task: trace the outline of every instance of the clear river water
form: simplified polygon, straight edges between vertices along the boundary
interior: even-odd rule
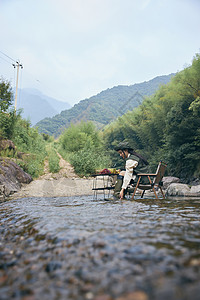
[[[148,199],[131,201],[123,200],[112,201],[94,200],[92,196],[84,196],[80,197],[42,198],[26,198],[4,202],[0,204],[0,299],[92,299],[99,300],[126,299],[130,300],[167,299],[200,299],[200,199],[172,198],[174,199],[156,200]]]

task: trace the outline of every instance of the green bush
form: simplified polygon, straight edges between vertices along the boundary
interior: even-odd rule
[[[56,149],[51,148],[48,153],[49,167],[50,172],[55,173],[59,171],[60,169],[59,162],[60,160],[55,150]]]
[[[0,151],[0,156],[2,157],[6,157],[15,158],[16,157],[16,153],[13,149],[9,150],[11,149],[8,149]]]
[[[42,136],[39,134],[37,129],[33,128],[30,127],[30,122],[19,117],[14,127],[13,134],[13,139],[12,139],[16,146],[18,151],[23,152],[29,154],[27,159],[23,162],[19,163],[23,169],[33,177],[36,178],[43,173],[44,164],[44,160],[47,154],[46,149],[46,145],[44,140]]]
[[[76,173],[82,176],[87,176],[95,173],[97,169],[103,169],[109,166],[110,162],[110,158],[103,153],[102,149],[98,149],[95,147],[88,147],[88,144],[86,143],[85,147],[82,149],[76,152],[71,153],[69,157],[70,162],[73,166]]]
[[[27,173],[28,173],[34,178],[36,178],[43,173],[44,166],[44,162],[43,157],[38,157],[37,155],[37,159],[33,161],[34,160],[29,161],[28,165],[27,166]]]
[[[26,154],[24,158],[22,159],[16,159],[16,163],[26,172],[32,176],[34,178],[36,178],[43,173],[44,165],[44,160],[43,155],[39,156],[39,155],[30,154]]]
[[[91,122],[83,122],[82,120],[82,122],[76,125],[71,124],[71,126],[67,129],[64,132],[60,137],[59,141],[66,153],[67,152],[75,152],[80,150],[84,148],[86,143],[90,143],[90,146],[98,147],[102,145],[102,141],[97,130],[96,131],[95,125]]]
[[[65,130],[65,131],[61,136],[59,142],[60,144],[59,151],[64,158],[69,160],[73,166],[76,173],[83,176],[87,176],[93,173],[98,169],[104,168],[108,167],[110,163],[110,159],[108,155],[105,155],[102,139],[99,133],[92,122],[82,122],[76,126],[71,124],[71,127]]]
[[[44,159],[46,155],[45,144],[43,137],[39,134],[37,129],[31,128],[31,125],[29,121],[22,119],[21,115],[21,111],[15,111],[12,107],[13,97],[11,85],[10,83],[0,78],[0,139],[11,139],[14,143],[16,147],[18,152],[24,152],[28,154],[27,159],[23,161],[19,160],[18,162],[21,167],[33,177],[38,177],[43,171],[43,165]],[[3,152],[0,154],[9,157],[16,157],[16,152],[7,150]],[[49,140],[49,137],[45,136],[45,138]]]

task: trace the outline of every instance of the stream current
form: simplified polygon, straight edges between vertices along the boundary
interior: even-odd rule
[[[42,198],[26,198],[8,201],[0,204],[0,299],[89,299],[101,300],[124,299],[137,300],[160,299],[164,300],[179,299],[200,299],[200,199],[189,199],[183,198],[159,200],[137,200],[133,201],[119,200],[115,201],[93,200],[93,196],[84,196],[80,197]]]

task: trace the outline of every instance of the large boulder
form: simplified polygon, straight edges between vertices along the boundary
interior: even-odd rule
[[[186,184],[177,183],[173,183],[169,185],[166,191],[166,196],[176,196],[193,197],[199,197],[200,195],[200,185],[190,187]]]
[[[191,193],[191,195],[200,196],[200,185],[195,185],[197,186],[192,186],[190,191]]]
[[[169,176],[165,176],[167,177],[163,177],[162,182],[163,180],[163,189],[167,189],[170,184],[175,183],[179,183],[180,181],[181,180],[177,177]]]
[[[0,186],[4,186],[0,189],[1,196],[3,193],[3,196],[8,196],[13,193],[18,191],[21,187],[22,182],[23,183],[29,183],[32,181],[32,177],[28,174],[13,161],[8,159],[0,158]]]

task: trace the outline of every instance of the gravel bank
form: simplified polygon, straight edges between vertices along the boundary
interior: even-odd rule
[[[92,179],[84,179],[75,177],[73,178],[64,178],[66,177],[56,178],[51,177],[47,179],[43,178],[41,178],[33,181],[29,184],[27,185],[23,185],[19,192],[15,193],[12,197],[13,199],[28,197],[63,197],[83,195],[91,195],[93,194],[92,187],[93,182]]]

